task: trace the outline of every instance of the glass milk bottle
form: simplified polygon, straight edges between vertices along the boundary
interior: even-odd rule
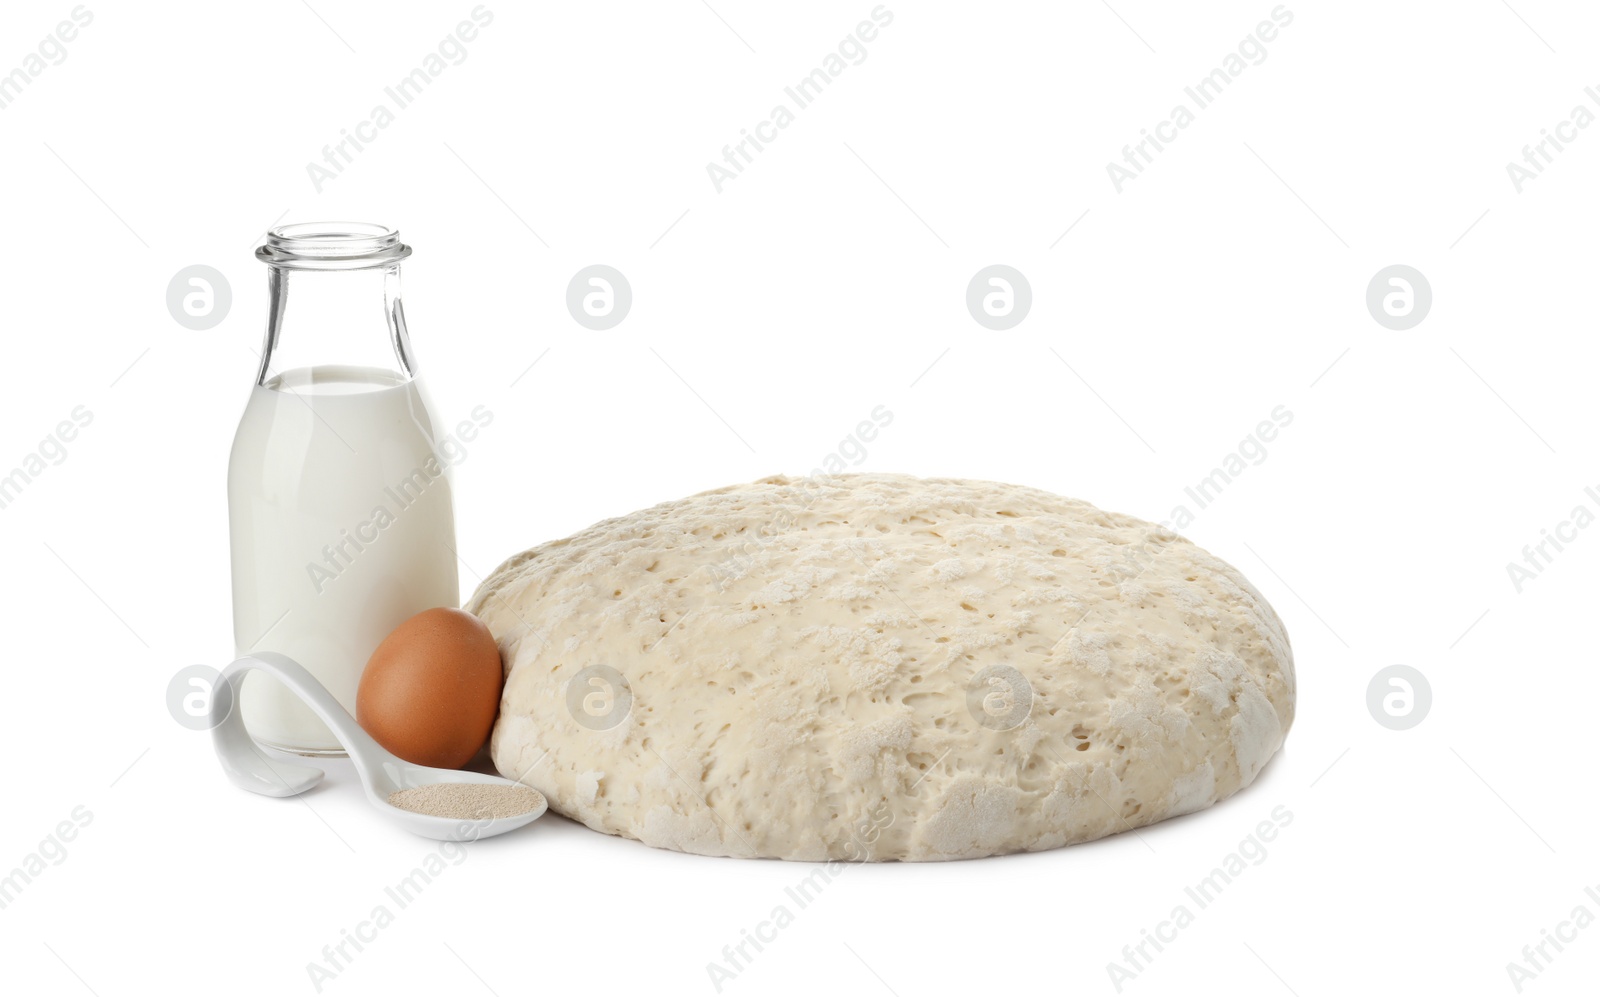
[[[269,267],[270,310],[259,370],[232,448],[228,480],[235,638],[237,655],[266,650],[287,654],[314,674],[353,715],[360,674],[375,647],[400,623],[423,609],[459,605],[452,495],[446,464],[436,453],[437,425],[418,380],[399,294],[399,263],[412,252],[391,228],[355,223],[306,223],[274,228],[255,255]],[[238,704],[249,732],[262,743],[305,754],[342,754],[339,744],[323,724],[273,677],[251,671]]]

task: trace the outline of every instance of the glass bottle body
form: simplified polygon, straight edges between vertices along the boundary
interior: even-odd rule
[[[373,250],[368,232],[357,232],[346,247],[324,229],[293,226],[274,232],[259,255],[272,267],[269,325],[258,374],[233,444],[228,481],[236,653],[275,650],[303,664],[353,714],[360,675],[373,650],[400,622],[427,608],[458,605],[453,503],[447,465],[436,453],[436,421],[416,376],[398,293],[398,238]],[[274,678],[252,671],[241,691],[239,706],[250,734],[267,745],[307,754],[342,753],[331,731]]]

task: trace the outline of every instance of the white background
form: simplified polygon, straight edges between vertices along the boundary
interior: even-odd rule
[[[1159,521],[1279,404],[1295,421],[1185,532],[1247,573],[1285,617],[1297,652],[1299,714],[1284,751],[1250,790],[1195,816],[1052,853],[938,865],[850,867],[724,993],[1116,992],[1106,971],[1279,805],[1294,818],[1254,865],[1122,991],[1516,993],[1506,969],[1600,885],[1593,819],[1594,594],[1600,530],[1587,530],[1519,593],[1505,570],[1600,485],[1593,455],[1597,126],[1586,130],[1519,194],[1505,168],[1600,86],[1595,9],[1551,0],[1415,4],[1290,2],[1294,23],[1121,194],[1105,171],[1271,13],[1271,2],[889,4],[895,19],[829,89],[719,194],[705,171],[871,13],[871,0],[825,0],[779,12],[746,0],[593,5],[488,3],[494,22],[321,193],[305,170],[447,36],[474,5],[315,0],[311,3],[90,5],[94,20],[0,115],[1,474],[20,464],[80,404],[94,421],[0,516],[5,785],[0,872],[24,861],[80,805],[93,820],[0,914],[0,959],[9,993],[314,993],[306,971],[437,846],[379,822],[342,766],[303,801],[256,799],[225,784],[206,738],[172,722],[162,694],[178,667],[227,661],[231,648],[225,472],[265,320],[265,272],[250,250],[274,220],[368,219],[396,225],[417,253],[404,267],[411,330],[438,411],[451,424],[482,403],[496,415],[456,474],[464,594],[504,556],[608,516],[724,484],[813,469],[879,404],[896,414],[858,469],[1019,481]],[[705,967],[765,918],[809,867],[667,854],[550,817],[515,835],[476,844],[340,974],[324,993],[715,993]],[[590,263],[615,265],[632,281],[634,310],[610,332],[583,330],[564,309],[567,280]],[[1033,285],[1033,311],[1009,332],[980,328],[962,303],[968,279],[993,262],[1018,267]],[[1364,705],[1368,680],[1395,662],[1419,668],[1433,685],[1433,712],[1411,731],[1383,729]],[[1365,309],[1367,281],[1394,262],[1419,268],[1432,284],[1433,310],[1411,331],[1386,330]],[[232,311],[211,331],[183,329],[165,309],[167,281],[196,262],[219,268],[233,286]],[[0,74],[22,65],[73,4],[9,2],[0,13]],[[1600,973],[1600,928],[1587,928],[1523,992],[1574,993]]]

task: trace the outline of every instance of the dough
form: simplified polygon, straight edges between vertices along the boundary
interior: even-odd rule
[[[484,618],[500,645],[508,675],[490,749],[499,772],[542,791],[554,810],[598,830],[697,854],[806,860],[945,860],[1051,848],[1098,838],[1206,807],[1250,784],[1282,743],[1293,718],[1295,689],[1289,641],[1274,610],[1237,570],[1162,527],[1030,488],[987,482],[872,474],[795,479],[774,477],[658,505],[515,555],[482,584],[466,608]]]

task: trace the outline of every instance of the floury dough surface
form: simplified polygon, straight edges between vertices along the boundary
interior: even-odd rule
[[[509,674],[490,748],[499,771],[544,792],[554,810],[602,831],[696,854],[795,859],[945,860],[1060,847],[1200,810],[1248,785],[1281,745],[1293,718],[1295,687],[1289,641],[1275,612],[1237,570],[1162,527],[1030,488],[995,483],[873,474],[812,480],[777,477],[705,493],[604,522],[515,556],[485,581],[467,607],[486,621],[500,644]],[[590,666],[606,666],[625,676],[632,699],[625,719],[594,671],[568,684]]]

